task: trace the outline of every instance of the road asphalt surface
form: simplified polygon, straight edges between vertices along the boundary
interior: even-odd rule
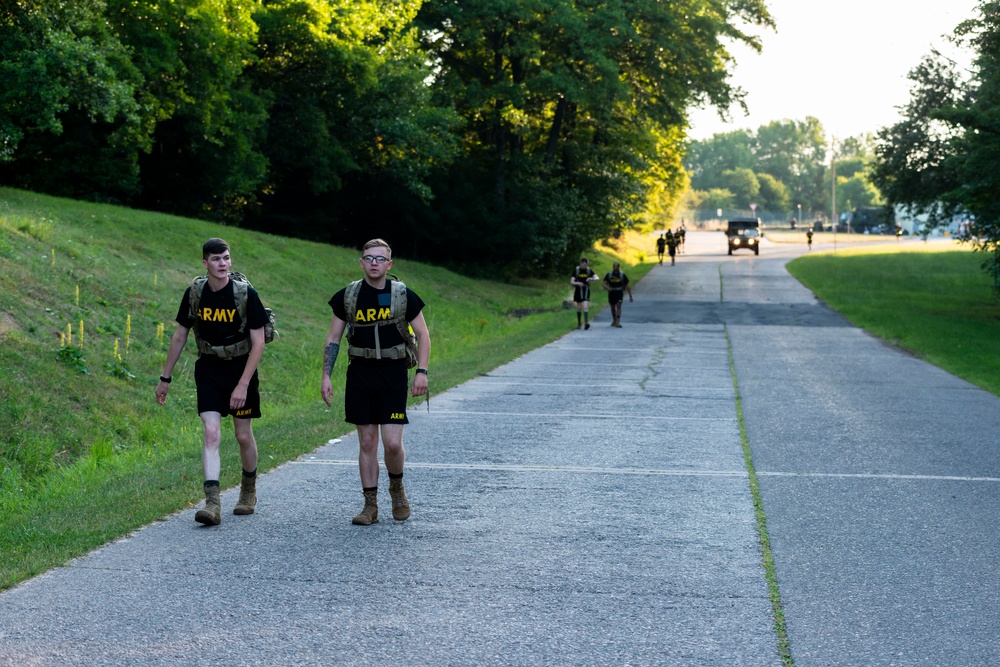
[[[224,492],[222,526],[202,528],[186,510],[0,594],[0,665],[607,665],[774,666],[782,664],[738,420],[738,398],[763,503],[792,658],[797,666],[1000,665],[1000,399],[867,335],[824,306],[783,268],[806,247],[765,242],[760,255],[726,255],[723,235],[689,232],[686,252],[649,272],[624,305],[622,328],[613,328],[603,292],[595,288],[591,329],[575,330],[575,312],[566,310],[567,335],[433,399],[430,410],[410,408],[405,482],[414,513],[408,522],[392,521],[384,470],[380,482],[380,523],[366,528],[350,525],[362,503],[353,433],[261,477],[255,515],[232,516],[237,489]]]

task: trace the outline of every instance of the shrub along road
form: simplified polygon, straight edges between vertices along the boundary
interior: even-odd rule
[[[361,504],[354,437],[327,444],[261,478],[256,515],[233,517],[236,490],[225,492],[223,525],[204,529],[185,511],[0,595],[0,665],[89,665],[312,664],[541,665],[561,664],[778,665],[782,663],[742,444],[733,369],[767,522],[790,646],[795,665],[994,664],[997,660],[1000,455],[993,444],[1000,427],[1000,400],[863,334],[821,304],[783,270],[785,262],[805,248],[765,244],[760,255],[726,256],[722,234],[692,234],[676,266],[655,267],[635,289],[635,303],[625,303],[621,329],[612,328],[606,310],[581,330],[432,399],[430,411],[411,408],[406,437],[411,520],[392,521],[383,472],[380,523],[367,528],[349,524]]]

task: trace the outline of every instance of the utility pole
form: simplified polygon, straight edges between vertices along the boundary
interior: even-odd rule
[[[831,214],[833,226],[834,240],[834,252],[836,252],[837,229],[839,225],[836,209],[836,169],[835,165],[836,157],[836,138],[831,136]]]

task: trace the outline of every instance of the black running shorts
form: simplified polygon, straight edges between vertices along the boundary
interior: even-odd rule
[[[345,418],[348,423],[357,425],[378,424],[407,424],[406,409],[408,382],[408,372],[405,363],[394,361],[367,362],[361,361],[352,361],[347,367],[345,393]]]
[[[195,378],[197,390],[197,407],[199,414],[205,412],[218,412],[224,417],[231,414],[236,418],[261,418],[258,372],[255,371],[249,383],[245,405],[236,411],[230,410],[230,401],[232,393],[241,378],[248,359],[248,354],[228,361],[202,354],[195,364]]]

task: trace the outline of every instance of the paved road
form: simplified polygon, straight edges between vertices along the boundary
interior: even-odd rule
[[[795,663],[800,667],[858,665],[996,666],[1000,657],[1000,399],[885,344],[852,327],[780,325],[764,326],[728,325],[750,443],[760,482]],[[764,271],[749,261],[725,266],[754,280],[763,273],[762,293],[778,263]]]
[[[0,665],[780,665],[736,414],[735,373],[768,522],[792,649],[796,665],[990,665],[1000,663],[997,562],[1000,400],[873,340],[821,305],[782,268],[801,247],[766,245],[761,255],[726,257],[720,234],[692,234],[676,266],[657,267],[637,286],[618,330],[603,311],[588,331],[577,331],[434,399],[431,413],[413,409],[406,437],[412,520],[360,528],[349,524],[360,505],[353,436],[325,446],[261,478],[257,515],[225,518],[220,528],[198,528],[189,510],[0,595]],[[231,509],[236,491],[228,491],[223,504]]]

